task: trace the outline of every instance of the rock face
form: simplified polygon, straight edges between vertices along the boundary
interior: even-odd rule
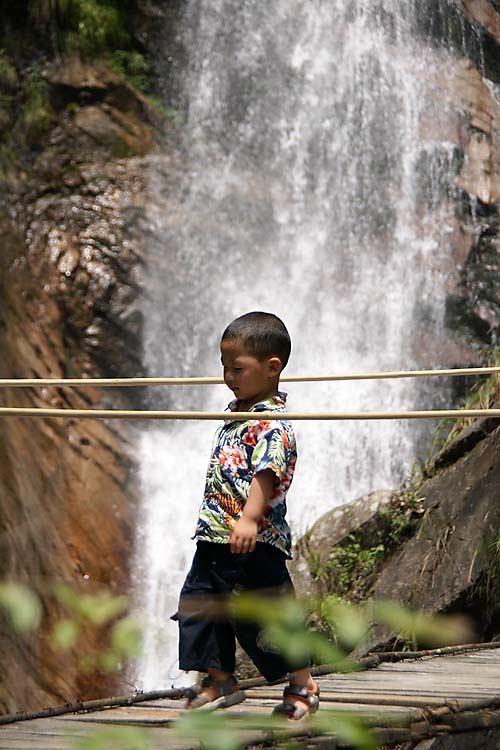
[[[478,636],[484,640],[495,636],[500,616],[498,592],[498,533],[500,526],[500,427],[491,436],[478,443],[473,450],[441,473],[423,484],[420,491],[425,509],[425,514],[416,534],[385,564],[374,587],[373,596],[377,598],[393,598],[404,604],[430,612],[467,609],[475,619]]]
[[[324,576],[318,574],[326,570],[331,560],[331,549],[344,540],[355,530],[371,540],[375,537],[379,511],[390,504],[393,493],[389,491],[375,491],[351,503],[342,505],[323,515],[299,541],[290,567],[299,595],[306,596],[312,593],[322,594],[328,591],[328,584]]]
[[[31,174],[19,174],[10,186],[12,193],[1,216],[2,250],[0,257],[0,378],[134,375],[141,372],[141,316],[136,300],[142,284],[141,243],[148,162],[143,158],[114,159],[125,144],[130,153],[144,154],[153,144],[153,130],[146,118],[143,99],[108,71],[79,64],[52,70],[48,76],[55,115],[53,126],[35,160]],[[2,547],[0,577],[28,583],[39,595],[45,608],[41,627],[35,636],[15,639],[4,621],[1,625],[0,654],[4,674],[10,675],[0,686],[0,713],[111,694],[120,688],[119,679],[99,670],[85,671],[82,659],[93,654],[103,641],[103,633],[88,631],[73,650],[62,654],[49,640],[55,623],[67,615],[51,596],[55,582],[65,582],[78,592],[95,593],[104,587],[117,594],[128,592],[133,521],[138,491],[131,431],[120,423],[89,420],[30,420],[0,419],[0,494],[2,505]],[[131,404],[131,393],[49,387],[35,390],[0,389],[1,405],[87,408]],[[135,120],[134,107],[146,121]]]
[[[455,208],[455,216],[448,219],[457,226],[450,245],[447,307],[447,326],[465,342],[479,341],[489,346],[496,341],[500,330],[499,229],[498,202],[500,195],[500,143],[499,139],[500,107],[492,82],[484,78],[469,59],[461,57],[443,62],[439,80],[428,80],[429,111],[421,124],[422,135],[430,144],[435,139],[448,141],[449,149],[439,157],[456,173],[453,183],[431,188],[432,172],[426,163],[422,163],[420,201],[423,206],[431,195],[436,210],[446,196],[451,197]]]
[[[443,612],[467,612],[474,621],[478,639],[494,638],[500,624],[500,594],[498,578],[498,531],[500,527],[500,428],[497,424],[491,433],[479,430],[472,448],[458,436],[455,446],[449,448],[449,465],[414,489],[413,507],[420,519],[406,530],[404,536],[391,540],[386,532],[388,519],[397,511],[397,495],[387,497],[385,492],[380,494],[378,510],[376,501],[370,503],[370,496],[352,504],[325,514],[298,545],[293,577],[299,588],[324,594],[329,592],[347,594],[351,599],[356,593],[356,580],[351,571],[352,589],[346,592],[339,587],[341,568],[351,558],[339,554],[339,549],[350,549],[359,556],[363,550],[376,550],[381,543],[386,546],[384,552],[369,571],[370,596],[375,599],[391,599],[409,607],[432,613]],[[368,641],[359,649],[359,653],[385,646],[394,635],[380,628],[374,630]],[[324,568],[332,560],[331,571]],[[358,544],[355,549],[351,544],[355,540]],[[374,511],[367,514],[367,506]]]

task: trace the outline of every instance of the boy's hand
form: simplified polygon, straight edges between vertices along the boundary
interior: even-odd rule
[[[229,540],[230,544],[230,549],[232,553],[240,553],[244,554],[248,552],[253,552],[255,548],[258,528],[258,523],[251,519],[241,516],[235,524],[233,531]]]
[[[229,540],[231,553],[244,553],[253,552],[255,548],[258,529],[258,524],[263,514],[264,509],[270,498],[272,493],[275,477],[274,473],[271,470],[267,469],[253,477],[250,487],[249,495],[241,516],[236,523]]]

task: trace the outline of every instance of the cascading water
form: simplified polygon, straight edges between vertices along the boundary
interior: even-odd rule
[[[423,364],[414,342],[425,333],[429,348],[426,362],[439,363],[444,297],[440,255],[446,251],[447,207],[437,199],[424,209],[418,202],[418,166],[428,151],[427,165],[445,177],[450,164],[432,161],[434,147],[445,153],[447,144],[423,142],[419,129],[426,102],[423,85],[437,56],[410,33],[420,3],[407,0],[210,0],[187,1],[183,33],[189,60],[180,87],[186,99],[182,177],[166,189],[162,174],[156,174],[150,217],[156,226],[155,263],[158,270],[145,306],[146,362],[151,375],[219,375],[218,340],[229,320],[249,310],[264,309],[284,318],[294,345],[288,373],[333,373],[411,368]],[[193,553],[192,536],[215,424],[192,422],[155,426],[143,434],[141,447],[143,502],[136,553],[136,600],[146,622],[145,656],[135,681],[145,690],[172,683],[170,670],[176,659],[176,626],[167,619],[175,610],[178,592]],[[396,422],[296,423],[300,458],[290,497],[291,526],[297,533],[327,509],[378,488],[396,486],[413,458],[423,427]],[[286,388],[292,410],[384,410],[439,406],[418,381],[363,382],[336,384],[295,384]],[[171,389],[161,403],[172,408],[222,409],[232,395],[222,387]]]

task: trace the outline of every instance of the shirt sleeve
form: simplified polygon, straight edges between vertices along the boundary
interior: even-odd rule
[[[290,461],[291,453],[290,443],[285,426],[281,422],[270,422],[268,427],[265,431],[261,431],[251,456],[251,465],[254,475],[267,470],[272,470],[276,477],[277,483],[281,482],[285,474]]]

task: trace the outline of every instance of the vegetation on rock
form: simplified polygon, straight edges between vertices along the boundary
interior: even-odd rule
[[[33,153],[43,149],[52,128],[60,123],[61,90],[55,91],[49,80],[53,68],[63,64],[65,68],[77,65],[112,71],[119,79],[106,81],[103,86],[118,90],[120,80],[137,91],[137,98],[142,97],[140,106],[130,105],[134,95],[118,93],[112,105],[124,114],[106,113],[97,126],[100,132],[107,130],[112,135],[120,130],[120,137],[112,139],[111,156],[116,159],[150,151],[151,136],[144,133],[137,116],[154,125],[176,124],[177,113],[157,99],[151,83],[150,63],[144,50],[138,44],[132,32],[131,14],[136,4],[114,0],[25,0],[0,11],[0,179],[7,180],[21,170],[30,171]],[[75,116],[80,108],[91,106],[96,95],[98,104],[104,91],[97,72],[97,87],[94,93],[82,81],[81,90],[66,85],[63,106],[69,116]]]
[[[490,409],[500,404],[500,373],[494,373],[489,377],[477,380],[475,384],[471,386],[462,402],[461,408],[468,410],[475,409]],[[433,442],[434,447],[440,439],[439,453],[446,450],[449,446],[459,435],[465,429],[471,426],[475,421],[475,417],[462,417],[461,419],[451,420],[444,420],[438,425]],[[485,367],[495,367],[500,366],[500,349],[492,349],[487,352],[483,362]]]
[[[123,13],[124,2],[120,4],[112,0],[28,0],[28,14],[33,23],[42,27],[45,33],[48,44],[53,46],[54,50],[62,54],[77,52],[88,57],[101,53],[107,49],[128,46],[130,39]]]
[[[415,532],[423,515],[422,499],[418,491],[423,477],[420,467],[417,463],[413,469],[410,477],[406,479],[399,491],[393,494],[388,504],[384,505],[378,510],[374,529],[367,535],[362,528],[353,530],[344,540],[332,547],[326,561],[322,563],[319,555],[313,553],[309,559],[310,570],[315,580],[322,580],[329,592],[356,603],[364,600],[370,595],[373,584],[383,562],[401,543]]]

